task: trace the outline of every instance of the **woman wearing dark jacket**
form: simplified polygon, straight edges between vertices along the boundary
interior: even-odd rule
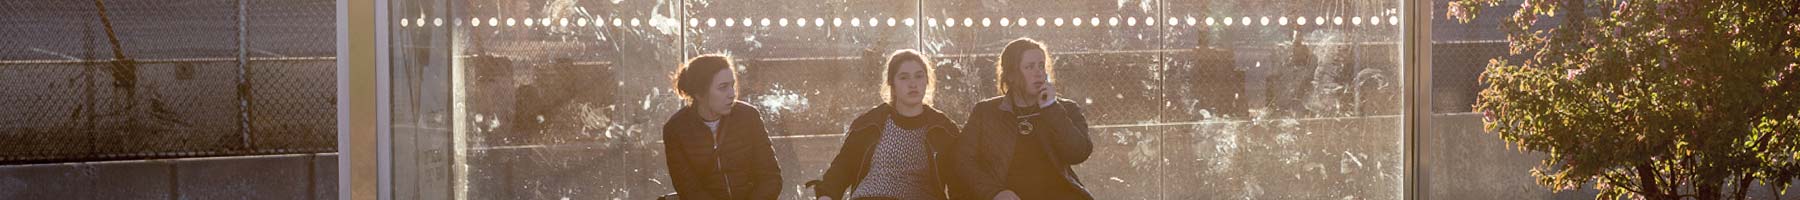
[[[1009,43],[1002,53],[997,65],[999,92],[1005,95],[980,101],[973,109],[965,127],[966,134],[959,138],[956,171],[964,181],[964,190],[958,199],[1093,199],[1070,166],[1087,161],[1092,151],[1092,145],[1088,136],[1088,126],[1082,110],[1070,100],[1055,98],[1054,79],[1052,60],[1042,44],[1032,40],[1022,38]]]
[[[899,50],[889,57],[886,68],[884,90],[888,102],[875,107],[853,120],[841,149],[826,171],[823,178],[814,189],[818,199],[830,200],[885,199],[949,199],[951,183],[957,183],[948,168],[958,128],[955,123],[928,103],[932,92],[932,74],[929,61],[914,50]]]
[[[779,167],[758,110],[743,102],[736,101],[736,78],[731,68],[732,64],[727,56],[706,55],[691,59],[679,68],[674,77],[675,87],[688,103],[674,114],[663,126],[663,138],[671,182],[676,192],[671,199],[697,200],[702,199],[778,199],[782,187]]]

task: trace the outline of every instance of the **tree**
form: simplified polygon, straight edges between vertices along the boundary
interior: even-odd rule
[[[1778,196],[1800,175],[1800,170],[1800,91],[1800,2],[1789,0],[1521,0],[1520,9],[1499,27],[1507,34],[1511,53],[1519,60],[1492,59],[1479,82],[1488,86],[1480,92],[1474,109],[1485,114],[1484,129],[1523,150],[1545,152],[1550,156],[1531,172],[1541,185],[1560,191],[1591,183],[1602,192],[1595,198],[1692,199],[1744,199],[1754,183],[1766,184]],[[1496,7],[1503,0],[1452,0],[1446,14],[1467,24],[1483,8]]]

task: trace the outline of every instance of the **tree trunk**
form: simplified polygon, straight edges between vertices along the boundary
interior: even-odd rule
[[[1701,200],[1719,200],[1721,195],[1719,190],[1721,187],[1718,181],[1712,181],[1708,180],[1696,184],[1697,192],[1695,195],[1696,199]]]
[[[1639,191],[1643,192],[1640,195],[1649,200],[1675,200],[1674,196],[1666,193],[1658,182],[1658,176],[1655,171],[1654,167],[1647,163],[1644,163],[1635,167],[1639,181],[1641,182]]]
[[[1740,200],[1747,199],[1747,193],[1751,183],[1754,178],[1750,175],[1753,173],[1744,173],[1736,184],[1736,189],[1730,199]]]

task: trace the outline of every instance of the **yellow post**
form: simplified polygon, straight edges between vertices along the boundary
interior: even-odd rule
[[[337,100],[339,191],[339,199],[378,199],[378,183],[377,146],[377,102],[377,25],[376,14],[378,0],[337,0],[336,16],[337,68]]]

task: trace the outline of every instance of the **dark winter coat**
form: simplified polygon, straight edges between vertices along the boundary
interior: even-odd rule
[[[980,102],[973,108],[957,145],[956,170],[965,188],[958,199],[990,199],[1001,191],[1008,190],[1007,177],[1018,140],[1025,138],[1019,133],[1018,120],[1004,97],[995,97]],[[1050,162],[1060,164],[1053,167],[1060,171],[1063,180],[1080,194],[1086,196],[1073,198],[1093,199],[1092,195],[1085,188],[1070,166],[1084,162],[1089,158],[1093,147],[1088,135],[1089,128],[1082,110],[1072,100],[1060,99],[1050,106],[1042,109],[1037,116],[1032,118],[1036,130],[1049,129],[1041,146],[1050,155]]]
[[[663,138],[670,177],[679,198],[686,200],[725,199],[777,199],[783,187],[780,170],[759,111],[744,102],[734,102],[731,113],[721,118],[718,127],[719,134],[714,135],[693,106],[686,106],[675,113],[663,127]]]

